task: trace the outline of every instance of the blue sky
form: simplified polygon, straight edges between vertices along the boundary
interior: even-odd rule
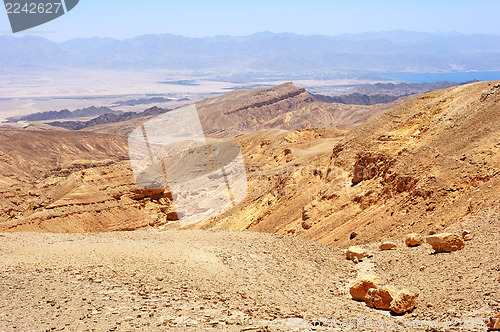
[[[321,1],[317,0],[305,1],[288,0],[218,1],[172,1],[150,0],[134,1],[112,0],[80,0],[79,5],[67,14],[47,24],[28,30],[27,34],[39,35],[52,40],[60,41],[78,37],[111,37],[123,39],[145,34],[170,33],[183,36],[198,37],[220,35],[247,35],[262,31],[289,32],[308,35],[312,34],[335,35],[345,33],[356,33],[370,31],[407,30],[429,32],[451,32],[500,34],[500,25],[498,18],[500,11],[500,1],[496,0],[479,1],[463,0],[423,0],[415,1],[393,0],[365,0]],[[0,13],[0,34],[11,34],[6,13],[3,9]]]

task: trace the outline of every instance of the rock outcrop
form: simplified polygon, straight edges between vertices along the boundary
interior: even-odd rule
[[[368,255],[368,254],[366,250],[358,246],[350,246],[346,251],[346,258],[349,260],[361,260]]]
[[[353,169],[353,176],[352,181],[353,185],[360,183],[358,182],[369,180],[380,176],[384,176],[395,161],[383,154],[375,154],[367,152],[363,152],[358,154]]]

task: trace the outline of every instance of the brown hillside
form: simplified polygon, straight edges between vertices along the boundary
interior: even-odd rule
[[[396,238],[410,231],[425,233],[436,232],[463,217],[498,203],[499,123],[498,89],[494,83],[479,83],[428,93],[410,101],[351,131],[336,129],[266,130],[240,136],[234,140],[244,152],[250,191],[245,201],[227,213],[192,227],[249,230],[292,235],[339,246],[375,241],[382,238]],[[85,132],[49,132],[2,131],[2,159],[0,230],[22,231],[84,232],[135,229],[151,225],[176,227],[170,192],[143,190],[135,185],[127,158],[128,154],[125,137]],[[230,127],[227,131],[212,132],[216,136],[237,133],[253,127],[241,125],[237,120],[241,111],[268,125],[267,112],[278,112],[287,102],[293,105],[285,115],[303,112],[309,98],[303,90],[289,83],[276,88],[233,92],[202,103],[206,116],[216,114],[217,100],[230,115],[222,113]]]
[[[259,88],[247,90],[235,90],[218,97],[210,98],[196,103],[197,108],[203,128],[207,136],[219,138],[228,138],[267,129],[282,129],[287,130],[320,127],[327,127],[348,128],[365,123],[385,111],[398,105],[405,99],[401,99],[392,103],[368,106],[348,105],[322,102],[306,92],[304,88],[298,87],[290,82],[270,88]],[[144,122],[152,117],[148,117],[112,124],[100,125],[87,128],[84,130],[110,133],[122,135],[127,135]]]
[[[151,203],[151,197],[158,199],[168,196],[161,192],[153,192],[141,189],[135,185],[128,160],[128,150],[126,137],[87,132],[6,130],[0,132],[0,213],[0,231],[88,232],[137,229],[158,222],[166,222],[169,205],[168,201]],[[155,214],[152,211],[162,214],[162,219]]]
[[[290,82],[271,88],[260,88],[249,90],[232,91],[219,97],[207,99],[196,104],[205,133],[209,136],[216,137],[234,137],[238,135],[251,133],[267,129],[276,129],[289,130],[325,127],[348,128],[365,123],[370,119],[393,107],[401,102],[371,106],[347,105],[321,102],[307,92],[304,88],[298,87]]]
[[[500,91],[498,82],[473,84],[427,93],[383,114],[365,125],[345,133],[345,137],[338,139],[341,133],[330,130],[308,130],[289,132],[262,132],[240,137],[236,141],[242,145],[247,164],[251,192],[245,202],[232,211],[194,227],[201,228],[245,229],[298,236],[328,244],[344,246],[400,237],[408,232],[433,233],[486,207],[498,205],[500,198]]]
[[[148,116],[144,117],[138,118],[115,123],[97,125],[85,128],[81,131],[87,131],[104,133],[108,133],[117,135],[126,136],[130,134],[133,130],[145,122],[156,117],[157,116]]]

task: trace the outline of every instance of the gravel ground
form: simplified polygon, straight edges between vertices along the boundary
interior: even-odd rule
[[[220,231],[144,231],[90,234],[0,233],[0,331],[133,331],[137,330],[180,331],[305,331],[309,321],[321,321],[324,326],[315,330],[332,330],[329,319],[337,322],[338,330],[381,330],[364,325],[345,327],[338,325],[351,319],[391,322],[439,321],[441,328],[449,320],[457,330],[471,330],[460,326],[463,320],[484,318],[500,310],[500,266],[498,261],[500,230],[498,215],[490,213],[455,225],[455,232],[467,227],[474,236],[462,250],[447,254],[433,254],[430,245],[407,249],[401,239],[396,250],[379,251],[376,243],[365,246],[374,256],[356,264],[345,259],[344,251],[316,243],[289,237],[261,233]],[[402,316],[393,316],[387,311],[370,309],[363,303],[351,300],[348,290],[349,282],[362,273],[376,273],[386,282],[399,288],[410,287],[419,291],[419,305],[413,312]],[[433,328],[399,328],[398,331],[441,331]]]

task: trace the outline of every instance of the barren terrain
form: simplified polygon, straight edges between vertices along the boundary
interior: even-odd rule
[[[408,101],[361,126],[348,131],[340,131],[335,129],[261,132],[235,138],[247,159],[250,191],[248,198],[234,210],[193,227],[210,229],[214,228],[263,231],[298,236],[331,245],[345,247],[349,245],[372,242],[382,238],[397,238],[413,232],[427,234],[440,231],[460,219],[490,206],[498,206],[500,201],[499,183],[500,179],[500,89],[497,83],[478,83],[430,92]]]
[[[22,130],[0,130],[0,238],[0,308],[0,330],[152,330],[289,331],[319,319],[327,330],[328,324],[358,319],[389,322],[439,321],[439,328],[427,327],[428,331],[441,330],[449,320],[459,330],[485,330],[480,321],[500,312],[499,220],[500,192],[500,82],[483,82],[430,92],[390,105],[365,107],[317,102],[302,89],[289,83],[273,88],[234,92],[197,103],[203,127],[209,135],[239,144],[245,159],[249,192],[243,203],[221,215],[181,230],[170,192],[161,189],[149,190],[136,186],[130,166],[126,135],[147,119],[96,127],[88,131]],[[351,299],[348,287],[356,276],[373,272],[390,285],[419,292],[417,308],[404,316],[394,316]],[[462,250],[436,254],[428,244],[412,248],[403,244],[406,233],[426,235],[448,231],[460,235],[466,229],[473,235]],[[343,248],[359,244],[371,253],[357,264],[346,259]],[[396,242],[396,250],[379,251],[379,243],[389,240]],[[460,327],[472,318],[472,326]],[[358,330],[373,330],[362,326]]]
[[[466,227],[474,235],[463,250],[451,253],[435,254],[429,245],[408,249],[400,239],[395,250],[379,251],[377,242],[366,246],[373,256],[357,264],[347,260],[342,250],[312,242],[276,235],[248,232],[216,231],[144,231],[72,235],[32,233],[18,233],[0,234],[1,269],[0,276],[0,330],[5,331],[21,330],[40,331],[52,330],[71,331],[95,330],[100,331],[159,330],[200,331],[309,331],[314,321],[325,325],[317,330],[329,330],[336,325],[341,330],[381,330],[368,328],[359,321],[359,328],[342,328],[343,322],[360,320],[392,324],[423,324],[424,328],[404,328],[405,331],[442,331],[447,324],[458,331],[472,330],[483,331],[482,320],[500,310],[500,266],[497,258],[500,247],[499,211],[491,210],[458,223],[449,231],[459,232]],[[420,293],[416,309],[411,313],[401,316],[391,316],[388,311],[375,310],[350,298],[348,286],[357,275],[373,272],[382,278],[384,283],[414,289]],[[425,328],[430,321],[439,323],[439,329]]]

